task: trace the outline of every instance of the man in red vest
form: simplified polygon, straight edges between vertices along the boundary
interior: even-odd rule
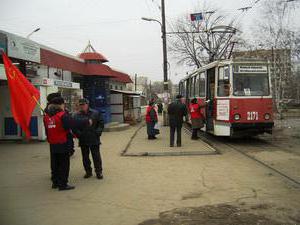
[[[198,139],[198,134],[197,136],[198,130],[199,130],[204,127],[204,117],[200,109],[205,107],[207,102],[201,105],[199,104],[197,98],[193,98],[190,103],[189,108],[191,118],[192,126],[192,135],[191,139],[195,140]]]
[[[68,146],[68,134],[71,128],[91,126],[92,122],[91,120],[83,119],[73,119],[70,115],[65,112],[64,107],[64,99],[61,97],[54,97],[49,103],[46,114],[44,116],[44,122],[48,143],[49,141],[50,147],[51,158],[52,182],[53,182],[52,187],[54,189],[59,188],[60,191],[66,190],[70,190],[75,188],[74,186],[68,185],[68,181],[70,162],[70,149]]]
[[[154,100],[150,100],[146,110],[146,119],[147,129],[148,139],[151,140],[156,139],[155,135],[155,131],[154,126],[155,128],[155,123],[157,123],[158,119],[157,113],[154,106]]]

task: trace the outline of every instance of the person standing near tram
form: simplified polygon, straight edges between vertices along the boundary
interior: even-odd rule
[[[209,100],[207,101],[203,104],[199,104],[197,98],[193,98],[189,106],[189,110],[191,118],[192,128],[192,135],[191,139],[195,140],[198,139],[198,131],[202,128],[204,127],[204,116],[201,111],[202,108],[206,107],[206,106],[209,101]]]
[[[147,131],[148,139],[151,140],[156,139],[155,135],[156,135],[154,127],[155,127],[155,125],[158,121],[158,117],[157,112],[155,108],[155,102],[152,98],[152,100],[150,100],[146,110],[146,116],[145,116],[147,127]]]
[[[177,95],[175,101],[169,104],[168,108],[168,112],[170,129],[170,147],[174,147],[175,133],[176,131],[177,135],[177,141],[176,139],[177,144],[177,147],[181,147],[182,143],[181,142],[181,131],[183,123],[183,117],[187,118],[187,109],[186,105],[182,103],[182,100],[183,96],[181,95]]]

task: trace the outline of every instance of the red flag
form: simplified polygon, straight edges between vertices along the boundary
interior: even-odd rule
[[[29,127],[32,113],[35,107],[40,96],[39,90],[34,87],[25,77],[19,70],[15,65],[13,65],[9,58],[8,58],[4,52],[2,52],[3,59],[9,88],[10,94],[11,109],[15,122],[20,125],[20,126],[25,133],[27,138],[31,137],[30,136],[30,131]]]

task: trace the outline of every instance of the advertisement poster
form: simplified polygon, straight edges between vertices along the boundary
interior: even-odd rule
[[[229,120],[230,104],[229,100],[217,100],[217,120],[223,120],[228,121]]]

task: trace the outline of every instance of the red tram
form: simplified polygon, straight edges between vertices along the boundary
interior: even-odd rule
[[[216,61],[198,69],[179,82],[179,92],[184,98],[185,103],[189,104],[191,99],[196,97],[200,104],[207,100],[211,100],[206,107],[201,110],[206,120],[206,125],[202,130],[213,134],[217,136],[250,136],[265,133],[271,133],[274,125],[273,118],[273,112],[269,64],[265,61],[234,59],[235,60]]]

